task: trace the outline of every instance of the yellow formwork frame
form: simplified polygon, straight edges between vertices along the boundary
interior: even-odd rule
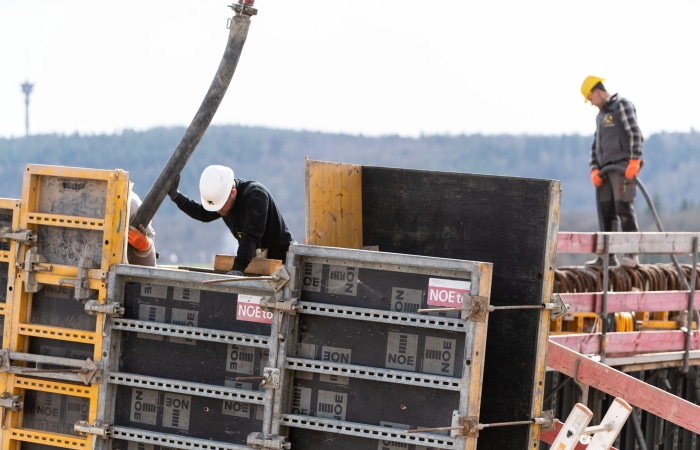
[[[10,241],[9,250],[0,250],[0,262],[4,262],[8,263],[7,283],[6,302],[0,304],[0,314],[4,315],[3,330],[3,348],[8,348],[9,342],[9,333],[8,326],[10,322],[8,319],[9,307],[12,303],[12,295],[14,290],[13,285],[13,281],[15,277],[15,271],[14,256],[17,250],[17,242]],[[0,209],[8,210],[12,210],[12,216],[11,231],[16,231],[19,227],[21,199],[10,199],[0,198]]]
[[[98,268],[87,270],[87,287],[97,291],[97,301],[104,304],[107,300],[107,277],[111,267],[122,262],[128,230],[128,208],[129,181],[128,172],[118,169],[112,170],[89,169],[29,164],[25,170],[21,201],[17,201],[13,218],[13,230],[30,230],[36,236],[40,227],[57,227],[81,229],[101,232],[101,255]],[[8,278],[8,299],[4,309],[5,317],[3,348],[13,352],[27,352],[29,336],[93,345],[93,361],[101,361],[103,353],[104,314],[97,314],[95,330],[87,331],[28,323],[31,316],[32,294],[24,290],[25,272],[16,269],[23,266],[30,245],[13,242],[8,256],[11,274]],[[56,177],[80,180],[87,180],[106,183],[104,217],[81,217],[41,212],[39,207],[41,198],[41,177]],[[2,450],[19,450],[21,441],[72,449],[92,449],[92,438],[22,429],[23,413],[7,411],[6,429],[2,431]],[[96,420],[98,401],[98,385],[86,386],[75,384],[23,377],[12,374],[3,374],[0,380],[6,391],[14,395],[23,395],[25,389],[88,398],[90,405],[87,419],[91,424]],[[77,280],[79,267],[49,262],[37,264],[44,270],[35,273],[35,280],[38,284],[59,286],[67,280]]]
[[[13,263],[14,255],[17,250],[17,243],[14,241],[9,241],[9,250],[0,250],[0,262],[6,262],[8,266],[6,294],[4,303],[0,303],[0,313],[3,317],[3,337],[2,341],[3,349],[8,348],[9,340],[9,333],[8,326],[10,322],[8,315],[9,310],[8,305],[12,305],[13,287],[12,280],[14,280],[15,274],[15,266]],[[12,211],[11,232],[18,229],[19,222],[21,201],[18,199],[10,199],[0,198],[0,209],[8,210]],[[8,392],[8,379],[10,376],[6,371],[0,374],[0,393]],[[8,433],[0,425],[0,443]],[[2,449],[5,449],[4,444]]]
[[[21,441],[63,448],[79,450],[91,449],[94,437],[90,436],[86,437],[47,432],[22,428],[22,414],[8,414],[2,435],[2,450],[19,450]],[[88,386],[83,386],[75,384],[30,378],[8,373],[6,391],[13,395],[21,395],[27,390],[32,390],[54,394],[85,398],[89,399],[90,405],[87,421],[94,424],[97,414],[98,385]]]
[[[98,292],[98,301],[104,304],[107,294],[107,275],[111,266],[122,262],[128,223],[127,211],[129,186],[128,173],[120,169],[112,170],[91,169],[29,164],[26,168],[24,176],[22,194],[22,205],[18,227],[38,232],[39,227],[48,226],[83,229],[102,232],[102,251],[98,269],[88,270],[88,287]],[[41,177],[55,177],[106,182],[104,217],[82,217],[43,213],[38,211],[41,197]],[[93,360],[100,361],[102,353],[103,317],[98,314],[96,330],[92,332],[59,329],[55,327],[32,325],[27,323],[31,313],[31,294],[24,291],[24,272],[17,271],[14,283],[15,300],[12,306],[9,347],[11,351],[25,352],[27,336],[40,336],[72,341],[90,343],[94,345]],[[61,285],[61,280],[77,278],[78,267],[49,263],[44,266],[49,269],[36,274],[36,282],[42,284]],[[28,245],[20,245],[17,263],[24,262]]]
[[[362,173],[361,166],[354,165],[310,160],[306,157],[305,164],[306,217],[305,224],[305,243],[312,245],[359,249],[363,247],[362,224]]]

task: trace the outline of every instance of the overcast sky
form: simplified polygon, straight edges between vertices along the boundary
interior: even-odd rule
[[[635,104],[645,135],[662,131],[687,131],[700,128],[700,65],[698,61],[700,0],[628,0],[575,2],[558,0],[504,1],[447,0],[436,2],[409,0],[348,1],[326,0],[256,0],[258,15],[252,17],[249,34],[233,80],[213,122],[352,134],[418,136],[422,134],[592,134],[596,108],[583,102],[579,87],[586,74],[605,76],[608,90],[622,94]],[[21,84],[26,80],[34,83],[29,112],[30,133],[97,134],[175,125],[187,126],[196,113],[218,67],[228,36],[227,21],[234,13],[228,6],[236,1],[200,0],[0,0],[0,137],[19,137],[25,134],[25,107]]]

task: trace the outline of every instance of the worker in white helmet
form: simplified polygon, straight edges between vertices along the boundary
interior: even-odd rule
[[[191,217],[206,223],[221,218],[239,243],[233,266],[228,274],[241,276],[258,250],[266,251],[267,258],[285,261],[288,248],[294,240],[272,195],[266,187],[259,182],[235,178],[232,168],[220,165],[210,165],[202,172],[199,184],[201,203],[189,198],[178,190],[179,178],[175,181],[168,194],[172,201],[183,211]]]
[[[603,84],[604,79],[596,76],[587,76],[581,86],[581,93],[586,101],[597,107],[599,111],[596,120],[596,129],[590,153],[591,182],[596,188],[596,197],[599,221],[602,232],[617,231],[615,226],[618,219],[622,232],[635,232],[639,230],[633,203],[636,195],[636,178],[641,167],[643,137],[637,119],[635,106],[628,100],[615,94],[610,96]],[[634,254],[625,254],[620,264],[627,267],[636,267],[638,263],[638,256]],[[595,260],[585,263],[589,265],[603,266],[603,260],[599,255]],[[616,257],[612,255],[608,264],[617,265]]]

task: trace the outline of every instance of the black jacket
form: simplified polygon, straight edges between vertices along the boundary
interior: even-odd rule
[[[241,179],[236,179],[237,197],[233,207],[227,216],[222,216],[217,212],[208,211],[198,202],[189,198],[181,193],[173,200],[181,210],[196,220],[207,222],[222,218],[229,229],[238,242],[238,249],[234,264],[232,269],[243,272],[254,256],[257,248],[268,249],[267,258],[285,260],[287,251],[293,239],[277,206],[271,194],[266,187],[259,182]]]

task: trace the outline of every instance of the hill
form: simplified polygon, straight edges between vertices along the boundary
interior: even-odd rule
[[[196,198],[199,175],[206,165],[217,163],[233,166],[237,177],[257,180],[268,186],[280,205],[296,239],[302,242],[304,231],[304,158],[365,165],[518,177],[555,179],[562,181],[561,231],[596,231],[597,222],[587,163],[591,137],[575,135],[548,136],[498,135],[423,136],[416,138],[393,136],[374,137],[236,126],[210,126],[181,175],[181,191]],[[24,166],[30,163],[127,170],[138,194],[145,196],[186,130],[181,127],[124,132],[111,135],[42,135],[0,140],[0,198],[20,198]],[[700,143],[700,132],[664,133],[648,136],[645,142],[645,166],[640,175],[668,231],[696,231],[700,225],[700,159],[696,156]],[[214,253],[234,253],[235,242],[221,223],[203,224],[187,218],[166,199],[154,219],[161,263],[211,263]],[[642,229],[656,231],[654,223],[640,194],[637,203]],[[431,186],[416,186],[416,196]]]

